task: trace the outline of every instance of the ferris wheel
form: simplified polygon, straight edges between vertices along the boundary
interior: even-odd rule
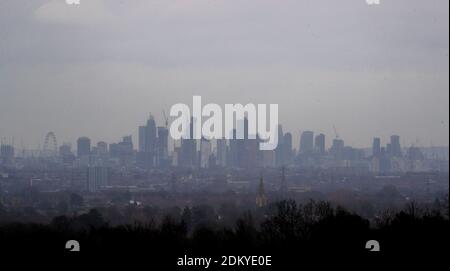
[[[48,132],[45,138],[43,151],[43,155],[46,157],[53,157],[57,156],[57,140],[55,135],[54,132]]]

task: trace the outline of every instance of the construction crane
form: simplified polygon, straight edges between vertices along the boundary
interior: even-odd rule
[[[333,127],[333,129],[335,134],[335,138],[338,139],[339,139],[339,136],[336,128],[334,124]]]
[[[165,110],[162,110],[163,115],[165,122],[165,127],[168,128],[168,119],[166,115]]]

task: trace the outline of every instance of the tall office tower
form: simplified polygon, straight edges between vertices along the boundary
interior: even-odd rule
[[[321,133],[315,137],[315,150],[318,154],[322,155],[325,154],[326,147],[325,144],[325,135]]]
[[[158,138],[157,139],[157,165],[160,167],[166,167],[170,165],[169,159],[168,148],[168,138],[169,132],[167,128],[165,127],[157,127]]]
[[[386,148],[381,148],[379,162],[379,172],[382,173],[387,173],[391,171],[391,158],[390,160],[388,156],[389,156],[388,151]],[[388,145],[390,145],[389,143]]]
[[[154,167],[155,165],[156,156],[157,136],[157,130],[155,121],[153,116],[150,114],[149,118],[145,126],[139,126],[139,137],[137,161],[140,166],[146,168]]]
[[[300,141],[300,150],[299,148],[300,154],[309,154],[313,153],[314,147],[314,133],[311,131],[304,131],[301,136]]]
[[[138,137],[138,152],[144,153],[145,151],[146,141],[146,137],[147,127],[145,126],[139,126]]]
[[[95,166],[91,167],[88,167],[86,176],[87,182],[87,190],[90,192],[96,192],[100,189],[107,185],[108,185],[108,168],[99,166]]]
[[[276,148],[275,149],[275,158],[276,166],[281,166],[285,164],[284,155],[284,136],[283,132],[282,125],[278,125],[278,144]]]
[[[400,142],[400,137],[397,135],[392,135],[390,138],[390,154],[395,157],[402,157],[402,152]]]
[[[386,145],[386,150],[385,150],[387,155],[392,155],[392,151],[391,144],[389,143],[387,144]]]
[[[87,137],[79,137],[77,141],[77,155],[78,157],[87,156],[91,154],[91,140]]]
[[[179,162],[179,166],[183,167],[192,168],[198,167],[197,143],[196,139],[193,139],[195,123],[195,119],[191,117],[190,124],[190,135],[189,139],[186,139],[182,138],[181,141],[181,150]]]
[[[145,136],[145,152],[155,154],[155,152],[157,141],[157,137],[156,139],[157,134],[156,123],[152,115],[151,114],[147,122]]]
[[[211,141],[204,138],[202,138],[200,142],[200,167],[203,168],[208,168],[209,166],[209,161],[211,154]]]
[[[375,138],[373,139],[372,150],[372,156],[377,157],[381,154],[381,139],[379,138]]]
[[[216,140],[217,148],[217,165],[221,167],[226,167],[227,165],[227,143],[225,139],[218,139]]]
[[[290,164],[292,161],[293,152],[292,145],[292,134],[290,133],[286,133],[283,137],[282,145],[283,149],[283,164],[286,165]]]
[[[102,141],[101,141],[97,143],[97,149],[98,155],[102,156],[106,156],[108,153],[108,144],[106,142]]]
[[[344,147],[345,145],[343,140],[337,138],[333,140],[332,148],[331,146],[330,151],[330,153],[337,159],[342,159],[343,157]]]

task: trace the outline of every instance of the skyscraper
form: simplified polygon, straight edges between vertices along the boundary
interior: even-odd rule
[[[391,155],[395,157],[402,157],[402,152],[400,142],[400,137],[397,135],[392,135],[390,138],[390,155]]]
[[[139,126],[139,130],[138,157],[137,155],[138,162],[141,166],[145,168],[149,168],[155,166],[156,155],[157,139],[157,132],[156,123],[153,116],[151,114],[145,126]]]
[[[333,142],[332,146],[330,149],[330,153],[338,160],[343,158],[343,154],[345,145],[343,140],[337,138],[333,140]]]
[[[156,139],[157,134],[156,123],[152,115],[151,114],[147,122],[144,143],[145,148],[145,152],[155,154],[155,152],[157,141],[157,137]]]
[[[77,156],[79,157],[86,156],[90,155],[91,151],[91,140],[87,137],[80,137],[77,141]]]
[[[301,136],[300,143],[300,153],[303,154],[310,154],[313,152],[314,148],[314,132],[310,131],[304,131]]]
[[[275,149],[275,161],[277,166],[281,166],[285,164],[284,150],[284,136],[283,131],[281,123],[279,126],[278,124],[278,144],[276,148]]]
[[[326,147],[325,144],[325,135],[321,133],[315,137],[315,150],[318,154],[322,155],[325,154]]]
[[[197,144],[197,142],[193,135],[194,135],[195,119],[191,117],[190,122],[190,136],[188,139],[184,138],[181,139],[181,150],[179,160],[179,166],[184,167],[193,168],[198,167]]]
[[[292,151],[293,153],[292,146],[292,134],[290,133],[286,133],[283,137],[282,145],[283,151],[283,165],[286,165],[291,163],[292,161]]]
[[[380,138],[375,138],[373,139],[372,150],[372,155],[376,157],[378,157],[381,153],[381,142]]]
[[[147,127],[145,126],[139,126],[138,143],[138,152],[144,153],[145,151],[146,141],[146,137]]]

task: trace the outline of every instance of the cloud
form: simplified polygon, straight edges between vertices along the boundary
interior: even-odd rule
[[[335,124],[346,139],[361,145],[370,144],[371,136],[397,133],[414,139],[418,136],[436,143],[448,144],[448,131],[441,131],[441,120],[448,124],[448,0],[429,1],[415,0],[381,1],[381,5],[372,8],[362,0],[343,1],[313,0],[82,0],[80,6],[66,5],[64,0],[0,0],[0,29],[0,130],[1,136],[26,135],[30,138],[42,138],[49,129],[66,138],[83,134],[104,140],[112,140],[135,129],[139,123],[145,121],[148,111],[158,112],[176,102],[189,102],[193,94],[200,94],[213,103],[233,102],[280,103],[280,120],[286,129],[298,134],[298,129],[309,129],[333,134],[331,127]],[[364,127],[356,132],[354,127]]]

